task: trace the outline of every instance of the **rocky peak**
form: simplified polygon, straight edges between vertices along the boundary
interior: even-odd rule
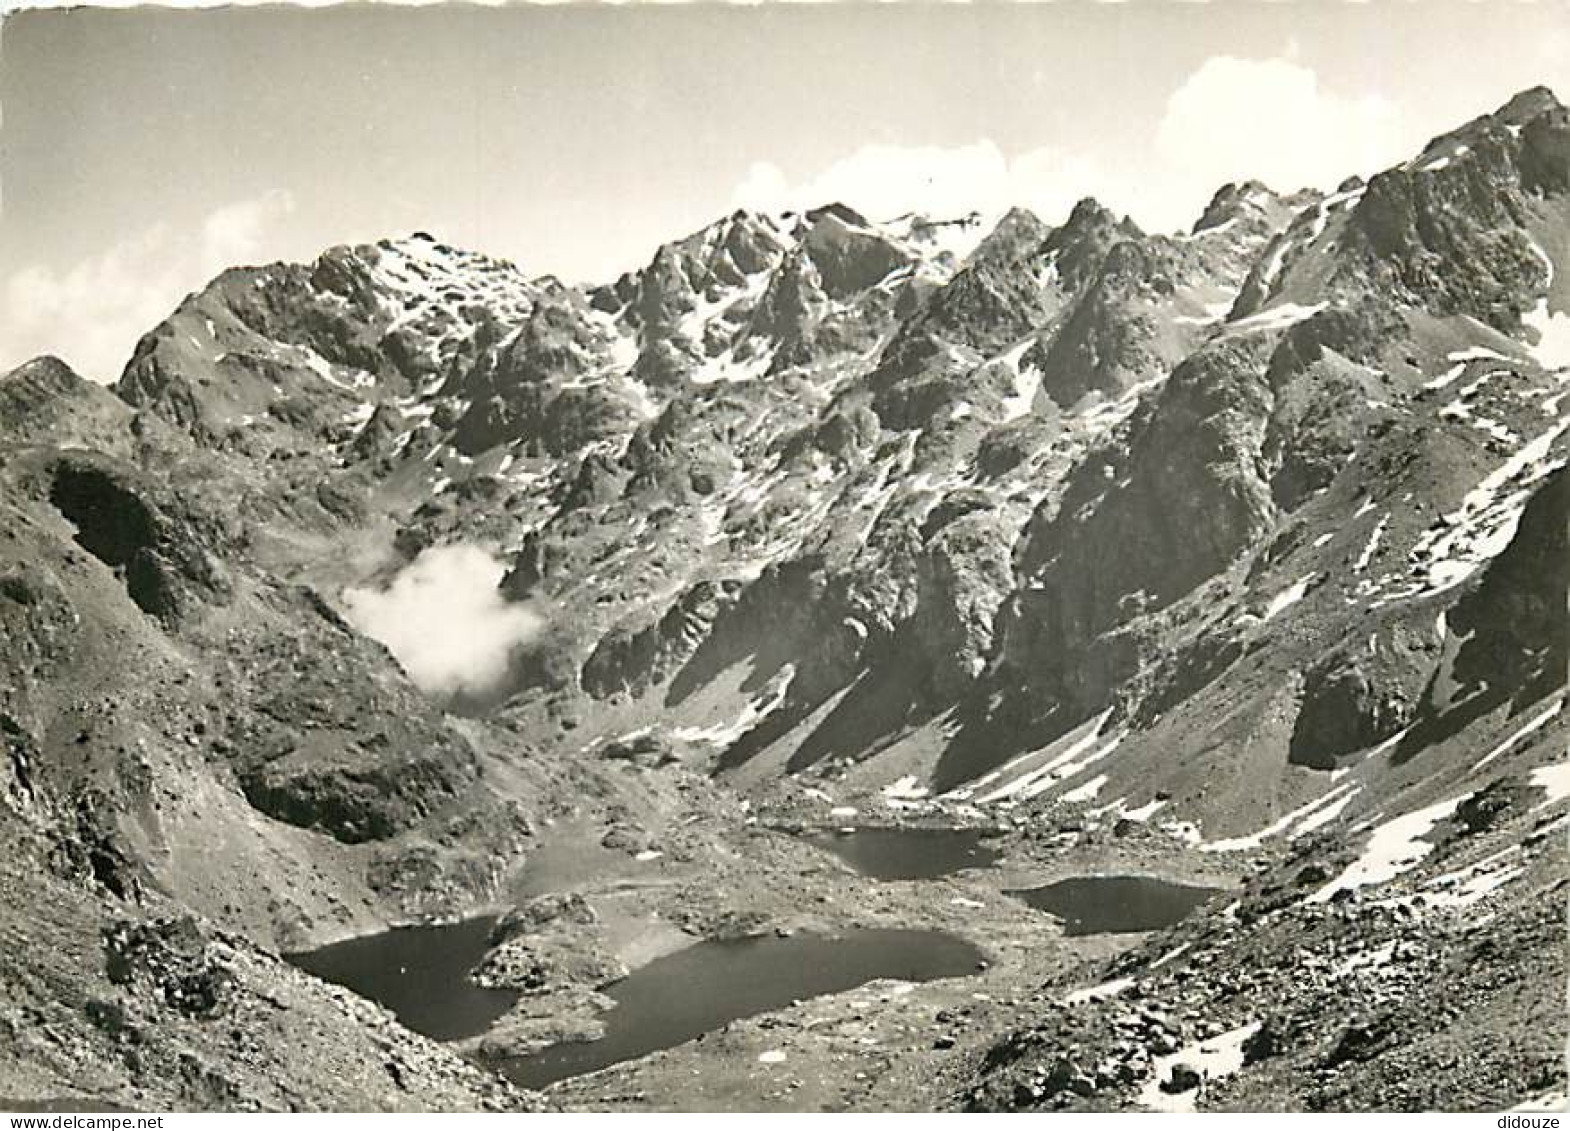
[[[716,303],[727,293],[746,286],[749,280],[776,267],[791,242],[768,216],[740,210],[656,250],[649,265],[634,277],[631,286],[635,293],[631,313],[637,323],[652,329],[668,329],[701,302]],[[618,283],[618,290],[627,290],[629,283]]]
[[[693,280],[688,273],[688,267],[694,265],[678,246],[666,244],[657,249],[650,263],[639,275],[637,294],[630,311],[636,321],[649,331],[671,329],[683,314],[693,309],[697,302]]]
[[[1043,245],[1052,234],[1052,229],[1031,211],[1019,206],[1013,206],[1005,213],[976,247],[969,258],[969,266],[987,265],[992,267],[1019,266],[1039,257]]]
[[[825,291],[833,299],[845,299],[876,284],[898,268],[908,265],[912,258],[909,252],[859,214],[843,205],[833,204],[808,212],[797,230],[802,246],[818,271]]]
[[[1520,158],[1523,182],[1528,189],[1546,195],[1570,192],[1570,110],[1551,98],[1542,112],[1529,119],[1521,131],[1522,149]]]
[[[1561,113],[1566,109],[1551,89],[1544,85],[1538,85],[1517,93],[1494,113],[1493,117],[1506,126],[1524,126],[1542,115]]]
[[[79,375],[64,361],[53,355],[42,355],[26,362],[0,377],[0,386],[10,392],[30,389],[40,396],[59,395],[71,392],[86,380]]]
[[[141,339],[116,388],[126,403],[153,411],[204,437],[216,437],[264,417],[321,436],[368,403],[427,391],[469,360],[497,324],[515,325],[533,308],[538,289],[510,263],[447,246],[422,233],[405,239],[329,249],[310,264],[281,263],[226,271],[181,304],[169,318]]]
[[[1057,276],[1065,288],[1073,288],[1082,285],[1098,270],[1102,259],[1111,246],[1124,239],[1136,238],[1142,234],[1136,225],[1128,219],[1119,220],[1115,214],[1088,196],[1077,203],[1066,222],[1047,236],[1042,249],[1055,263]]]
[[[1076,232],[1098,227],[1115,226],[1118,222],[1116,215],[1093,197],[1086,196],[1076,202],[1063,226],[1064,231]]]
[[[1257,180],[1250,180],[1239,184],[1230,183],[1221,187],[1213,196],[1191,230],[1193,235],[1219,228],[1225,224],[1263,219],[1271,221],[1280,221],[1282,212],[1291,208],[1286,199]]]
[[[1544,287],[1548,255],[1533,233],[1535,202],[1570,187],[1570,123],[1553,97],[1541,89],[1523,94],[1496,113],[1480,117],[1431,141],[1417,156],[1371,177],[1366,185],[1349,181],[1337,192],[1302,209],[1256,264],[1233,313],[1239,319],[1288,302],[1300,308],[1319,301],[1345,306],[1370,303],[1388,311],[1417,308],[1440,318],[1466,315],[1507,334],[1515,334]]]
[[[807,210],[803,215],[802,221],[808,227],[814,226],[826,220],[845,226],[866,229],[869,225],[869,220],[856,210],[840,202],[832,202]]]
[[[771,278],[753,313],[750,325],[750,333],[784,343],[804,341],[825,299],[821,277],[813,261],[801,247],[791,251]]]
[[[1483,114],[1457,127],[1434,137],[1424,146],[1412,164],[1427,163],[1447,154],[1453,157],[1465,156],[1464,149],[1479,143],[1519,137],[1527,126],[1539,118],[1563,112],[1565,108],[1547,87],[1539,86],[1520,92],[1492,113]]]
[[[981,242],[956,275],[933,295],[928,317],[956,340],[974,344],[988,339],[994,327],[1009,326],[1003,333],[1015,333],[1033,317],[1037,277],[1046,258],[1042,254],[1043,242],[1051,230],[1030,212],[1015,208]]]
[[[46,443],[61,446],[89,446],[118,451],[130,445],[125,426],[131,411],[107,389],[83,378],[57,357],[46,355],[29,361],[0,377],[0,440],[7,449],[30,443]],[[7,455],[0,451],[0,463]]]

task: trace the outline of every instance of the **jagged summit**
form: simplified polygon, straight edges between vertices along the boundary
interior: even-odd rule
[[[990,223],[907,216],[879,223],[838,202],[781,217],[740,210],[654,251],[646,267],[591,293],[421,240],[327,253],[303,279],[312,315],[275,329],[266,380],[247,395],[289,399],[326,380],[331,411],[299,416],[139,360],[122,389],[132,404],[152,404],[155,376],[187,389],[174,404],[232,398],[214,411],[231,427],[291,427],[299,419],[413,473],[443,494],[471,460],[506,469],[510,482],[549,483],[521,513],[545,517],[545,499],[572,503],[527,536],[574,561],[586,521],[607,527],[642,506],[669,505],[704,533],[670,565],[670,581],[732,561],[746,572],[836,544],[839,508],[883,498],[852,485],[841,497],[803,486],[832,469],[887,482],[884,510],[924,476],[947,492],[983,488],[997,465],[1023,505],[990,537],[1029,545],[1023,515],[1053,544],[1066,581],[1059,601],[1085,619],[1086,646],[1135,608],[1161,609],[1220,571],[1334,476],[1365,410],[1322,421],[1302,400],[1319,387],[1375,404],[1413,395],[1444,355],[1434,326],[1460,315],[1505,334],[1536,301],[1543,282],[1537,230],[1524,141],[1488,166],[1493,195],[1485,206],[1444,188],[1450,174],[1433,153],[1331,194],[1279,195],[1255,181],[1221,187],[1187,237],[1154,236],[1087,197],[1056,227],[1019,208]],[[1126,422],[1130,468],[1165,466],[1166,473],[1105,494],[1077,460]],[[1194,500],[1200,510],[1169,549],[1108,568],[1091,562]],[[1526,131],[1558,105],[1544,92],[1526,92],[1502,111]],[[990,617],[961,651],[1007,671]],[[1051,693],[1085,717],[1111,690],[1105,682]],[[629,606],[596,591],[583,630],[593,636]],[[372,334],[334,322],[344,301],[370,315]],[[579,581],[540,564],[528,572],[546,589]],[[1015,606],[1026,619],[1067,616],[1020,595]],[[1070,524],[1055,510],[1059,493],[1086,493]],[[1066,429],[1067,448],[1014,431]],[[887,609],[857,620],[898,629],[903,616]],[[758,514],[795,531],[785,540],[768,536]],[[874,551],[863,568],[906,569]],[[1079,594],[1079,579],[1095,575],[1100,596]],[[1499,350],[1485,334],[1467,348]],[[1232,414],[1261,419],[1239,430]],[[1459,171],[1483,159],[1454,156]]]
[[[1508,126],[1523,126],[1546,113],[1561,113],[1566,109],[1553,91],[1547,85],[1538,85],[1519,92],[1498,109],[1493,116]]]
[[[1417,158],[1418,162],[1432,164],[1447,157],[1465,156],[1473,146],[1482,146],[1486,153],[1491,148],[1532,150],[1542,142],[1540,137],[1524,137],[1525,132],[1536,124],[1534,133],[1563,128],[1567,110],[1547,86],[1538,86],[1518,93],[1492,113],[1484,114],[1429,141]]]
[[[804,214],[804,218],[809,224],[827,218],[831,218],[855,227],[867,227],[869,223],[866,217],[843,203],[833,202],[808,210]]]
[[[51,353],[28,360],[8,373],[0,375],[0,379],[19,382],[36,382],[65,389],[83,380],[65,361]]]
[[[1225,224],[1267,216],[1279,222],[1283,211],[1298,211],[1306,204],[1301,193],[1289,198],[1281,196],[1256,179],[1237,184],[1227,184],[1218,189],[1190,231],[1193,236],[1219,228]]]

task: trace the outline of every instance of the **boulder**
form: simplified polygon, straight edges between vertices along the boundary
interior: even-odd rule
[[[1198,1069],[1184,1062],[1179,1062],[1171,1066],[1166,1079],[1160,1082],[1159,1086],[1162,1091],[1171,1094],[1179,1094],[1196,1090],[1203,1084],[1203,1076]]]

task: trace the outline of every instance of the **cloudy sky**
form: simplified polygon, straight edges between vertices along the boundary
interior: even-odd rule
[[[1218,184],[1254,175],[1279,188],[1331,184],[1403,159],[1431,137],[1540,82],[1570,98],[1570,26],[1561,3],[1375,0],[1371,3],[1141,0],[1118,4],[1063,1],[1030,5],[593,6],[25,11],[5,18],[0,42],[0,370],[42,351],[58,353],[95,379],[114,379],[140,333],[225,264],[311,257],[326,246],[419,229],[571,279],[604,280],[646,261],[655,246],[738,206],[779,208],[842,200],[876,217],[917,208],[947,214],[1023,203],[1055,222],[1082,195],[1094,195],[1158,231],[1187,227]]]

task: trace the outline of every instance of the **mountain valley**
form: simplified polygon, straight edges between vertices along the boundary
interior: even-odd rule
[[[0,378],[0,829],[0,1106],[323,1110],[1495,1110],[1564,1103],[1570,616],[1570,111],[1538,87],[1436,139],[1403,164],[1326,193],[1224,185],[1188,233],[1153,235],[1087,199],[1057,225],[1030,213],[874,220],[839,202],[796,214],[737,212],[658,249],[645,267],[599,287],[568,284],[418,233],[291,263],[229,268],[148,331],[110,388],[44,356]],[[792,988],[693,1037],[535,1088],[505,1066],[608,1033],[628,979],[695,946],[801,952],[864,932],[894,932],[936,964],[855,966],[851,988]],[[492,916],[468,980],[508,995],[504,1012],[437,1040],[383,1006],[304,970],[320,949],[409,924],[461,924]],[[1085,879],[1093,902],[1129,880],[1130,924],[1090,930],[1026,900],[1034,890]]]

